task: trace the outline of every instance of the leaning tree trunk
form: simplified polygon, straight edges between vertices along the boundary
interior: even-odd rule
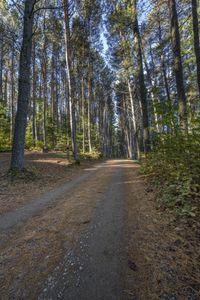
[[[33,30],[34,16],[33,11],[36,0],[25,0],[24,20],[23,37],[22,45],[20,53],[19,73],[18,94],[18,105],[15,123],[14,135],[12,151],[11,168],[12,169],[22,170],[24,167],[24,157],[25,137],[27,121],[28,107],[30,95],[30,80],[31,62],[31,58],[32,40]]]
[[[183,72],[181,56],[180,34],[179,31],[178,18],[176,6],[176,0],[168,0],[170,15],[170,19],[172,47],[174,59],[174,69],[176,81],[177,93],[179,105],[179,111],[180,125],[183,130],[187,132],[187,118],[186,99],[185,90],[183,76]]]
[[[147,101],[146,88],[144,78],[143,63],[141,47],[141,40],[138,22],[137,11],[137,0],[134,0],[134,13],[133,26],[133,30],[135,38],[135,47],[137,59],[138,67],[138,80],[140,95],[142,111],[143,119],[143,130],[144,150],[145,154],[147,154],[150,150],[150,142],[149,125],[148,114]]]
[[[75,109],[75,105],[73,97],[72,82],[72,74],[71,59],[70,38],[69,17],[69,5],[68,0],[63,0],[64,12],[64,19],[65,39],[65,47],[66,67],[67,71],[68,89],[69,108],[70,120],[71,137],[72,141],[72,149],[75,161],[76,160],[78,159],[77,149],[76,132],[76,126]]]
[[[200,95],[200,50],[199,33],[199,26],[198,17],[197,4],[197,0],[192,0],[192,7],[193,25],[194,43],[194,47],[196,59],[197,69],[197,80],[199,92],[199,97]]]

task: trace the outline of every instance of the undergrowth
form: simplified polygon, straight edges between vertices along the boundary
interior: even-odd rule
[[[168,208],[174,210],[178,215],[195,217],[198,212],[200,212],[200,133],[193,131],[191,134],[185,135],[178,131],[175,135],[163,134],[158,137],[153,150],[148,156],[147,158],[142,161],[142,167],[141,169],[144,174],[150,174],[151,182],[156,188],[159,193],[159,197],[164,205]]]

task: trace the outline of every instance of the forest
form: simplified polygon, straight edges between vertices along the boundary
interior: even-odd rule
[[[12,183],[22,177],[37,176],[26,162],[26,155],[39,155],[39,160],[56,157],[81,169],[87,164],[110,161],[116,160],[116,169],[128,161],[139,167],[139,174],[149,181],[147,191],[153,191],[160,209],[167,213],[172,211],[180,219],[198,220],[200,213],[200,43],[199,30],[200,5],[199,0],[12,0],[0,0],[0,158],[6,158],[6,168],[3,172],[2,178]],[[178,298],[151,298],[145,296],[137,299],[187,299],[182,296]],[[124,182],[136,182],[132,188],[137,188],[137,181],[128,180]],[[129,264],[130,270],[135,268],[133,264]],[[127,176],[135,176],[134,171]],[[82,299],[77,296],[71,299]],[[122,166],[120,170],[126,169]]]
[[[198,0],[162,1],[157,0],[141,1],[105,1],[101,0],[89,1],[5,1],[1,2],[0,47],[0,151],[12,151],[11,169],[24,169],[24,150],[33,150],[46,152],[53,150],[67,152],[66,157],[71,157],[78,162],[83,157],[121,157],[139,160],[146,157],[143,168],[145,172],[155,174],[167,187],[172,195],[183,193],[185,198],[198,196],[199,188],[200,138],[199,125],[200,65],[199,22],[198,20],[199,6]]]

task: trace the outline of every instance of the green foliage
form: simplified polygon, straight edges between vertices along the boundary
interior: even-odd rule
[[[75,165],[79,166],[81,163],[79,159],[76,159],[74,162]]]
[[[179,131],[175,135],[165,134],[161,134],[157,139],[154,149],[147,159],[144,160],[142,164],[142,169],[144,173],[153,175],[153,183],[155,183],[161,192],[162,198],[167,207],[175,209],[179,214],[183,215],[194,216],[198,206],[198,202],[200,198],[200,132],[198,129],[186,135]]]
[[[91,159],[93,160],[102,158],[102,156],[101,152],[97,151],[99,150],[93,149],[92,152],[89,152],[81,153],[80,156],[82,159]]]
[[[56,127],[53,123],[51,117],[47,118],[46,130],[47,134],[47,141],[48,149],[51,150],[62,151],[66,151],[67,145],[68,136],[66,134],[66,130],[64,125],[63,128],[56,129]],[[44,148],[43,133],[41,129],[41,133],[40,140],[36,140],[34,143],[33,137],[33,133],[32,135],[33,129],[32,125],[32,121],[31,119],[28,123],[26,131],[26,148],[27,150],[40,151]],[[43,120],[41,115],[41,117],[40,122],[44,121]],[[39,122],[39,118],[38,121],[36,122]]]
[[[0,138],[0,152],[10,151],[11,149],[10,131],[10,120],[8,116],[7,115],[6,107],[0,102]]]
[[[156,112],[159,117],[158,124],[159,126],[163,126],[167,128],[171,131],[174,131],[175,128],[178,128],[178,121],[177,117],[178,113],[178,105],[176,104],[175,103],[172,107],[172,104],[165,101],[161,102],[159,102],[157,101],[154,106]]]
[[[28,124],[26,132],[26,149],[33,150],[32,148],[34,147],[33,143],[32,134],[32,127],[31,125],[33,124],[29,123]]]

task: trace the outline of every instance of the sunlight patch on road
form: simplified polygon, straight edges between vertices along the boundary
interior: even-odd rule
[[[143,181],[141,180],[134,180],[132,181],[126,181],[115,183],[119,185],[127,184],[140,183]]]
[[[104,165],[102,165],[99,167],[106,168],[120,168],[118,167],[123,168],[138,168],[139,166],[138,165],[130,164],[116,164],[114,165],[108,164]]]
[[[59,164],[64,165],[68,165],[72,164],[70,162],[66,160],[56,159],[38,159],[33,161],[35,162],[33,163],[44,163]]]
[[[95,167],[91,168],[87,168],[83,170],[86,171],[94,171],[100,169],[96,167],[94,168]]]

